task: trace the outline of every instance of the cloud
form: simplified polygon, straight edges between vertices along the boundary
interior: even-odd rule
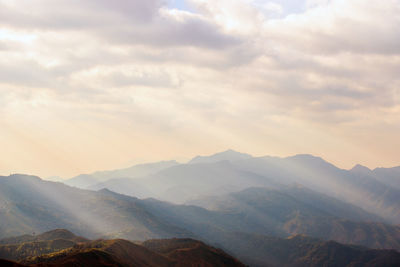
[[[268,12],[270,12],[278,14],[282,14],[283,12],[283,8],[280,4],[273,2],[268,2],[263,4],[260,6]]]
[[[336,0],[325,4],[319,4],[308,9],[303,13],[290,16],[280,21],[274,21],[266,24],[268,33],[282,42],[286,42],[296,49],[309,53],[332,54],[349,52],[363,54],[399,54],[400,30],[400,21],[397,15],[400,10],[400,5],[399,1],[388,1],[381,5],[376,6],[373,1],[361,1],[357,0],[347,1]]]
[[[400,67],[400,0],[391,0],[380,3],[357,0],[310,1],[190,0],[190,11],[174,9],[168,1],[150,0],[87,1],[47,0],[11,1],[0,0],[0,127],[8,131],[4,136],[13,136],[13,132],[29,132],[23,143],[33,139],[29,156],[19,165],[16,152],[14,164],[8,159],[10,166],[41,164],[27,162],[27,158],[41,158],[37,148],[44,146],[49,153],[57,154],[68,167],[49,166],[48,174],[73,173],[118,166],[139,154],[148,160],[213,152],[217,149],[234,148],[255,154],[282,154],[311,152],[337,154],[353,141],[351,158],[365,154],[365,164],[384,159],[383,164],[395,164],[396,159],[386,143],[398,144],[395,137],[400,123],[400,79],[397,74]],[[365,151],[372,139],[361,136],[378,136],[381,131],[392,131],[385,140],[378,140],[374,150]],[[110,155],[99,155],[102,145],[107,142],[116,146],[108,145]],[[315,151],[308,151],[304,140],[308,140]],[[89,157],[98,159],[98,164],[88,162]],[[345,160],[332,158],[326,158],[343,164]]]
[[[207,48],[222,48],[240,43],[240,39],[223,33],[220,29],[201,16],[197,16],[188,12],[167,9],[165,1],[154,0],[144,1],[131,1],[125,0],[111,1],[87,1],[83,3],[78,1],[67,1],[61,0],[56,2],[47,0],[31,0],[21,9],[19,5],[15,3],[1,5],[0,15],[2,19],[0,24],[12,28],[36,31],[73,31],[84,32],[109,42],[121,43],[128,45],[141,44],[159,46],[199,46]]]

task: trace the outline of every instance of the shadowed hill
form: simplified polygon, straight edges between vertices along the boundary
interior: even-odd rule
[[[369,266],[374,267],[378,266],[395,267],[400,265],[400,252],[393,250],[378,250],[357,246],[346,245],[331,241],[323,241],[305,236],[301,235],[296,235],[285,239],[265,236],[240,233],[233,233],[225,238],[231,241],[223,248],[230,253],[237,251],[233,254],[241,258],[243,262],[252,266],[259,267],[271,266],[282,267],[296,266],[297,267],[309,267],[330,266],[334,267],[353,266]]]
[[[27,235],[0,240],[0,258],[4,258],[10,260],[20,260],[24,259],[28,257],[39,256],[45,254],[51,253],[65,249],[73,246],[79,243],[90,241],[85,238],[77,236],[67,230],[61,229],[57,229],[41,234],[37,236]]]
[[[237,260],[233,258],[220,249],[211,247],[199,241],[191,239],[170,239],[166,240],[150,240],[142,243],[143,246],[153,251],[163,255],[178,262],[177,266],[190,266],[194,261],[197,266],[208,266],[209,262],[213,264],[212,266],[244,266]]]
[[[207,266],[244,266],[241,262],[223,251],[196,240],[190,239],[167,239],[149,240],[137,244],[121,239],[98,240],[79,243],[63,250],[37,256],[28,256],[17,263],[4,260],[0,260],[1,266],[113,266],[127,267],[132,266],[166,267]],[[302,235],[297,235],[286,238],[269,237],[255,234],[235,233],[227,233],[225,239],[229,241],[225,246],[226,251],[234,251],[235,256],[240,256],[249,266],[286,266],[309,267],[330,266],[334,267],[351,266],[379,266],[394,267],[400,265],[400,253],[394,250],[378,250],[357,246],[345,245],[332,241],[323,241]]]
[[[71,248],[62,251],[25,260],[23,263],[29,265],[36,264],[45,265],[54,265],[61,266],[67,263],[74,263],[87,266],[101,266],[105,264],[113,264],[113,266],[170,266],[171,261],[162,256],[152,252],[144,247],[122,239],[117,239],[115,240],[97,240],[74,246]]]
[[[56,229],[37,235],[38,236],[32,235],[24,235],[15,237],[5,238],[0,240],[0,245],[4,245],[19,244],[28,242],[41,241],[49,241],[59,239],[61,239],[73,241],[77,243],[80,242],[84,242],[88,241],[88,239],[78,236],[77,236],[71,232],[65,229]]]
[[[5,267],[26,267],[26,265],[24,265],[14,262],[2,259],[0,259],[0,266]]]
[[[190,240],[190,242],[186,239],[182,240],[178,239],[168,240],[148,241],[152,243],[157,242],[158,247],[162,247],[169,253],[163,253],[156,249],[153,245],[151,250],[143,245],[135,244],[126,240],[118,239],[113,240],[97,240],[78,244],[68,249],[61,251],[37,257],[27,258],[21,262],[26,265],[33,266],[39,265],[42,266],[150,266],[148,267],[186,266],[245,266],[221,250],[216,249],[196,240]],[[179,242],[179,246],[174,245]]]

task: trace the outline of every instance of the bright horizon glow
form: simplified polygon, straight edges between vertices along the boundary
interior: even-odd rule
[[[0,0],[0,146],[3,152],[0,158],[0,174],[25,173],[44,177],[55,176],[70,177],[83,173],[127,167],[136,163],[175,159],[182,162],[198,155],[207,155],[230,149],[258,156],[266,155],[283,157],[299,154],[310,154],[321,157],[341,168],[348,169],[358,163],[371,168],[400,166],[400,78],[398,74],[400,67],[400,0],[390,0],[375,6],[374,1],[344,0],[263,1],[259,0],[151,0],[83,1],[50,0],[12,1]]]

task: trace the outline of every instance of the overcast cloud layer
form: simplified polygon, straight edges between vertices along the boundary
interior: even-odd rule
[[[400,165],[400,0],[345,0],[274,1],[248,0],[192,0],[188,1],[138,0],[26,0],[0,0],[0,145],[2,152],[0,159],[0,173],[21,172],[45,176],[54,175],[70,176],[95,170],[123,167],[136,162],[175,158],[183,159],[231,148],[256,155],[273,155],[284,156],[299,153],[310,153],[321,156],[345,169],[358,162],[371,167]]]

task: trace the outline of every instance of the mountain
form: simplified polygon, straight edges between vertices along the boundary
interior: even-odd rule
[[[0,259],[0,266],[5,267],[27,267],[24,265],[18,264],[18,263],[2,259]]]
[[[395,224],[400,224],[400,218],[400,190],[385,184],[374,177],[363,173],[340,169],[320,158],[309,155],[298,155],[286,158],[266,157],[256,158],[235,162],[235,167],[238,169],[251,172],[267,178],[273,177],[278,180],[283,184],[289,185],[294,183],[302,185],[311,189],[345,201],[385,218]]]
[[[260,236],[265,235],[284,238],[297,233],[307,234],[327,240],[332,239],[343,242],[379,248],[392,248],[399,249],[400,231],[398,227],[379,222],[370,222],[381,219],[357,207],[302,187],[250,188],[223,196],[216,203],[214,210],[208,210],[194,205],[178,205],[153,199],[142,200],[103,189],[99,191],[82,190],[59,183],[44,181],[37,177],[22,175],[14,175],[0,178],[0,237],[14,236],[24,234],[23,241],[35,243],[33,232],[42,232],[57,228],[66,228],[79,235],[94,238],[141,240],[165,238],[194,238],[223,249],[241,260],[246,257],[238,250],[240,243],[248,241],[234,238],[235,233]],[[106,260],[110,258],[102,251],[95,251],[95,255]],[[232,165],[229,161],[212,164],[220,171],[220,166]],[[58,232],[57,238],[75,238],[67,233]],[[204,164],[192,164],[184,167],[204,169]],[[163,171],[175,173],[182,170],[176,166]],[[255,259],[263,256],[253,254]],[[90,260],[92,250],[88,248]],[[254,179],[263,179],[257,175]],[[78,252],[79,257],[86,257]]]
[[[158,239],[135,243],[121,239],[91,241],[84,238],[80,238],[84,241],[61,250],[51,245],[49,250],[34,254],[24,246],[18,252],[26,257],[22,257],[18,263],[2,259],[0,261],[1,266],[145,266],[175,266],[179,267],[188,266],[246,266],[222,250],[193,239]],[[230,233],[226,237],[230,242],[225,245],[230,250],[234,250],[251,266],[296,266],[300,267],[337,266],[400,266],[400,252],[393,250],[378,250],[357,246],[345,245],[332,241],[324,241],[302,235],[297,235],[286,238],[269,237],[260,235],[240,233]],[[75,236],[68,231],[60,229],[43,234],[47,238],[63,236]],[[15,240],[23,240],[25,237],[16,237]],[[46,241],[56,241],[50,239]]]
[[[263,214],[273,217],[277,220],[281,216],[276,212],[283,214],[286,220],[290,214],[311,214],[321,216],[328,216],[357,221],[383,222],[383,219],[358,207],[348,203],[314,191],[299,185],[280,187],[279,189],[261,188],[248,188],[241,191],[218,196],[203,197],[203,198],[187,202],[186,204],[198,206],[215,211],[227,211],[246,212],[253,211],[258,214]]]
[[[359,165],[355,165],[350,171],[355,174],[369,176],[390,187],[393,187],[399,190],[400,190],[400,165],[399,167],[387,168],[377,168],[373,170],[371,170],[366,167]]]
[[[60,230],[46,232],[36,238],[41,240],[45,238],[48,243],[46,247],[37,247],[38,242],[22,242],[27,236],[15,237],[14,240],[20,240],[19,246],[18,250],[10,251],[5,251],[0,257],[9,260],[16,260],[26,266],[167,266],[244,266],[243,264],[220,249],[213,248],[202,242],[191,239],[151,240],[140,244],[136,244],[122,239],[90,241],[84,238],[79,238],[81,242],[66,244],[62,249],[58,245],[60,241],[59,237],[69,237],[76,239],[77,237],[67,230]],[[2,259],[0,262],[12,266],[20,266],[16,264]],[[19,257],[15,258],[15,252],[18,252]],[[31,249],[36,245],[36,250]]]
[[[34,242],[47,241],[60,239],[72,241],[76,243],[89,241],[87,239],[76,235],[69,231],[64,229],[56,229],[41,234],[39,235],[25,235],[0,239],[0,245],[11,245],[25,243],[30,242]]]
[[[121,178],[117,178],[115,179],[111,179],[101,183],[97,183],[88,187],[85,189],[98,191],[96,190],[106,189],[123,194],[139,198],[155,197],[157,195],[151,190],[154,190],[152,186],[148,183],[142,183],[143,179]]]
[[[121,233],[125,233],[125,237],[134,240],[142,240],[152,238],[192,236],[192,234],[162,221],[143,207],[139,199],[120,195],[104,190],[97,192],[74,188],[60,183],[44,181],[37,177],[22,175],[12,175],[7,177],[0,177],[0,237],[14,236],[28,233],[48,231],[52,229],[66,228],[80,235],[91,237],[97,237],[107,234],[113,234],[116,238]]]
[[[4,239],[0,240],[0,258],[19,261],[24,259],[28,257],[39,256],[45,254],[52,253],[66,249],[83,242],[89,242],[86,238],[76,236],[72,233],[67,230],[61,229],[57,229],[42,234],[37,236],[30,235],[26,235]]]
[[[248,154],[242,153],[232,150],[229,150],[222,152],[209,156],[197,156],[188,162],[188,164],[210,163],[215,163],[221,161],[226,161],[233,162],[252,158],[252,156]]]
[[[305,154],[285,158],[271,157],[254,157],[234,151],[227,151],[206,157],[197,157],[187,164],[176,165],[151,174],[133,179],[125,178],[108,180],[89,187],[89,189],[96,190],[107,188],[119,193],[144,198],[149,197],[180,204],[203,197],[236,192],[251,187],[261,187],[276,188],[298,184],[315,191],[360,207],[383,218],[387,221],[394,224],[400,224],[400,190],[395,186],[398,180],[398,168],[386,169],[376,169],[372,171],[365,167],[359,165],[351,170],[340,169],[321,158]]]
[[[93,185],[107,180],[119,178],[133,178],[140,177],[152,174],[167,168],[178,165],[179,163],[175,161],[163,161],[159,162],[135,165],[129,168],[107,171],[101,171],[90,174],[82,174],[67,180],[63,182],[68,185],[77,187],[82,188],[86,188]]]
[[[184,266],[191,266],[194,262],[196,266],[211,266],[208,264],[212,263],[212,266],[244,266],[237,259],[233,258],[224,252],[223,250],[211,247],[202,242],[191,239],[164,239],[162,240],[149,240],[142,243],[141,245],[170,259],[180,262],[179,265]]]
[[[207,195],[211,195],[227,193],[242,190],[251,186],[263,186],[274,187],[279,182],[272,179],[265,179],[265,177],[255,174],[251,172],[238,169],[229,161],[221,161],[214,163],[182,164],[165,169],[157,173],[140,178],[134,179],[115,179],[90,187],[90,189],[97,190],[103,188],[107,188],[116,192],[133,196],[139,196],[143,198],[151,197],[176,203],[181,203]]]
[[[373,170],[374,177],[381,182],[384,183],[389,186],[395,187],[396,189],[400,190],[400,165],[399,167],[389,168],[377,168]]]
[[[352,205],[312,191],[308,189],[296,187],[279,190],[262,188],[252,188],[218,197],[211,197],[191,202],[192,204],[212,209],[212,211],[205,211],[195,206],[179,206],[152,200],[145,200],[147,209],[170,223],[189,230],[206,240],[224,245],[223,232],[243,232],[284,237],[296,234],[303,234],[327,240],[335,240],[342,243],[362,245],[375,248],[395,248],[400,250],[400,227],[374,221],[379,219],[374,215]]]
[[[325,241],[301,235],[297,235],[286,238],[269,237],[260,235],[239,233],[232,233],[225,236],[228,241],[224,249],[227,251],[236,251],[236,257],[240,256],[243,262],[251,266],[257,267],[266,266],[282,266],[309,267],[330,266],[334,267],[351,266],[379,266],[392,267],[399,266],[400,262],[400,252],[393,250],[383,250],[369,249],[364,247],[340,244],[334,241]]]

